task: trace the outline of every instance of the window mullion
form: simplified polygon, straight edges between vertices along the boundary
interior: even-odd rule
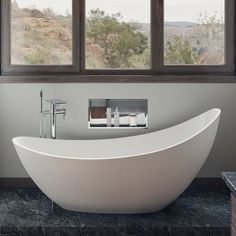
[[[80,48],[82,38],[81,31],[81,8],[80,0],[73,0],[72,5],[73,3],[73,14],[72,12],[73,18],[73,28],[72,32],[73,36],[72,35],[73,41],[73,47],[72,51],[73,55],[73,64],[75,71],[80,71],[81,65],[81,59],[80,55],[81,51],[81,46]]]
[[[10,55],[11,51],[10,46],[11,46],[10,23],[10,1],[6,0],[1,0],[1,41],[1,58],[3,58],[5,59],[1,61],[1,71],[9,70],[10,60]]]
[[[235,39],[235,11],[236,13],[235,5],[235,1],[233,0],[227,0],[229,1],[225,1],[225,38],[226,36],[225,45],[225,62],[229,69],[229,71],[235,72],[235,58],[236,54]]]
[[[80,71],[83,73],[85,70],[86,63],[85,60],[85,38],[86,30],[85,26],[86,16],[86,5],[85,1],[87,0],[79,0],[80,2],[80,23],[79,27],[80,37]]]
[[[151,26],[152,34],[152,67],[154,71],[158,72],[162,69],[163,65],[164,58],[164,50],[163,46],[164,34],[163,36],[164,30],[164,20],[163,13],[164,9],[163,5],[164,5],[163,0],[152,0],[151,8],[152,12],[152,28]]]

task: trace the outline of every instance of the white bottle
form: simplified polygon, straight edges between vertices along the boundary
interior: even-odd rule
[[[115,111],[114,112],[114,127],[119,127],[120,121],[120,116],[119,107],[116,107]]]
[[[136,127],[137,125],[137,114],[135,113],[131,113],[129,116],[129,126],[132,127]]]
[[[144,126],[146,125],[146,117],[145,113],[141,113],[137,115],[137,125]]]
[[[112,119],[112,112],[110,107],[107,107],[106,113],[107,119],[107,127],[111,127]]]

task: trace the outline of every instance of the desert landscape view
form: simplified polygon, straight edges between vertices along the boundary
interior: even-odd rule
[[[53,65],[68,65],[72,64],[72,17],[69,11],[65,14],[58,14],[49,8],[39,10],[33,7],[27,8],[22,8],[18,6],[17,1],[12,1],[12,8],[11,31],[11,49],[12,47],[11,63],[19,65],[42,65],[46,64]],[[139,22],[125,22],[122,17],[122,13],[113,14],[109,14],[99,9],[89,10],[86,19],[86,68],[91,69],[150,69],[150,24]],[[224,20],[216,11],[216,15],[209,15],[206,13],[200,13],[197,22],[165,22],[164,35],[164,63],[170,65],[193,64],[197,65],[206,64],[224,64]]]

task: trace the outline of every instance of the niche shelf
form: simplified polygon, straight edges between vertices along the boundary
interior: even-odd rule
[[[88,124],[88,129],[144,129],[148,128],[148,99],[89,99]],[[117,107],[118,108],[119,114],[119,126],[114,125],[115,122],[114,113]]]

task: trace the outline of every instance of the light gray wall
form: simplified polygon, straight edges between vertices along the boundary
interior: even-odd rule
[[[201,177],[213,177],[220,176],[221,171],[229,171],[236,170],[236,84],[0,84],[0,177],[25,177],[27,175],[18,158],[11,142],[12,137],[25,135],[30,136],[39,136],[39,90],[44,89],[46,98],[59,98],[68,101],[68,118],[65,122],[60,117],[58,124],[59,128],[58,133],[59,138],[86,139],[117,137],[135,134],[157,130],[171,126],[197,115],[214,107],[222,108],[222,116],[218,133],[215,144],[207,162],[200,173]],[[149,99],[149,130],[116,131],[112,130],[88,130],[87,125],[87,114],[88,98],[114,98]]]

